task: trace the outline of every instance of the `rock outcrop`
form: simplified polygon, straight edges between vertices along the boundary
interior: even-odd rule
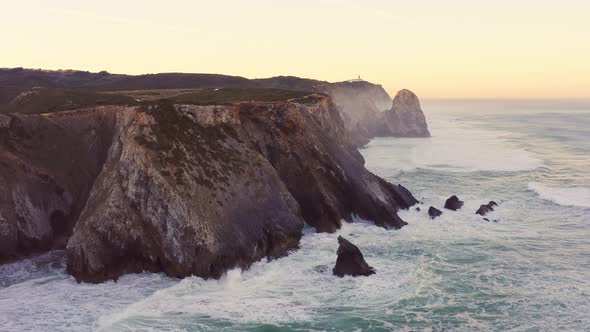
[[[161,271],[176,277],[192,275],[217,278],[228,269],[236,267],[246,268],[253,262],[263,258],[280,256],[297,247],[305,222],[321,231],[333,232],[340,227],[342,220],[352,221],[353,214],[385,228],[401,228],[405,223],[396,212],[417,202],[403,186],[391,184],[367,171],[333,103],[325,95],[312,95],[307,98],[290,102],[241,104],[220,106],[175,105],[163,101],[140,107],[120,107],[110,106],[40,115],[0,115],[0,262],[53,248],[63,248],[67,240],[67,270],[80,281],[98,282],[138,271]]]
[[[455,211],[461,209],[462,205],[463,207],[464,202],[459,200],[460,199],[456,196],[454,195],[452,196],[446,200],[444,207],[446,209],[452,210]]]
[[[431,219],[435,219],[435,218],[440,216],[442,215],[442,211],[441,211],[436,208],[432,206],[430,206],[428,210],[428,213]]]
[[[353,244],[341,236],[339,236],[338,239],[339,247],[337,251],[337,259],[335,267],[333,269],[333,274],[340,277],[344,277],[345,275],[356,276],[368,276],[376,273],[375,272],[374,268],[368,265],[359,249]]]
[[[494,211],[494,207],[498,206],[497,202],[491,201],[487,204],[485,204],[481,205],[475,213],[479,215],[484,216],[488,213]]]
[[[391,109],[379,114],[378,124],[380,125],[376,131],[375,136],[411,137],[431,137],[424,114],[422,110],[417,96],[411,90],[403,89],[398,92],[394,98],[392,104]]]

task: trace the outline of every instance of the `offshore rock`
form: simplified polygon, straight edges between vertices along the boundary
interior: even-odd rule
[[[464,202],[459,200],[460,199],[456,196],[454,195],[447,199],[443,208],[455,211],[461,209],[462,205],[463,207]]]
[[[367,276],[375,274],[375,269],[368,265],[359,249],[353,244],[341,236],[339,236],[338,239],[339,247],[337,251],[337,261],[335,266],[333,269],[333,274],[342,277],[346,275],[355,276]]]
[[[439,210],[432,206],[430,206],[428,210],[428,213],[431,219],[435,219],[437,217],[441,216],[443,212]]]

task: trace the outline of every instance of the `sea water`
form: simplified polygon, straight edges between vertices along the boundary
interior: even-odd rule
[[[194,277],[181,280],[148,273],[122,276],[119,280],[95,285],[78,283],[65,273],[65,257],[58,251],[0,267],[0,331],[417,331],[590,331],[590,110],[589,103],[555,102],[490,102],[429,102],[423,104],[433,137],[422,139],[375,139],[361,151],[370,170],[392,182],[405,184],[422,203],[420,212],[414,208],[399,213],[409,224],[399,231],[388,231],[361,220],[344,226],[336,234],[319,234],[307,227],[299,249],[283,259],[257,262],[247,271],[231,270],[219,280],[205,280]],[[334,277],[331,272],[336,256],[338,234],[346,237],[361,249],[367,262],[378,271],[371,277]],[[500,204],[488,217],[490,223],[474,213],[480,205],[492,200]],[[442,209],[445,199],[457,194],[466,204],[457,212]],[[431,205],[444,211],[441,217],[431,221],[426,212]]]

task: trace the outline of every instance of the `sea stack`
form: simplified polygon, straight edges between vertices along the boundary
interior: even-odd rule
[[[428,213],[431,219],[435,219],[435,218],[440,216],[442,215],[442,211],[432,206],[430,206],[429,210],[428,208]]]
[[[359,249],[353,244],[341,236],[338,236],[339,247],[337,251],[338,256],[336,264],[333,270],[333,274],[342,277],[346,275],[355,276],[367,276],[375,274],[375,270],[370,266],[368,265]]]
[[[462,205],[463,207],[464,202],[460,200],[459,199],[457,196],[453,195],[453,196],[446,200],[444,208],[447,209],[455,211],[461,209]]]
[[[393,100],[391,109],[386,111],[381,114],[380,124],[382,127],[378,136],[411,137],[431,137],[429,132],[425,116],[422,110],[417,96],[411,90],[403,89],[398,92]]]

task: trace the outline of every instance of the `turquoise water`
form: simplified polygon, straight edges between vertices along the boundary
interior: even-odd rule
[[[232,270],[219,281],[206,281],[198,278],[174,279],[158,274],[127,275],[118,281],[96,285],[78,284],[64,272],[63,253],[55,252],[33,259],[0,267],[0,331],[90,330],[115,331],[416,331],[590,331],[590,146],[590,106],[554,103],[516,103],[435,102],[423,104],[433,137],[428,139],[375,139],[363,151],[369,169],[391,181],[404,184],[424,203],[420,212],[413,209],[400,214],[410,225],[398,231],[386,231],[362,221],[346,225],[336,234],[317,234],[307,228],[299,250],[284,259],[257,263],[246,271]],[[376,268],[377,275],[358,278],[336,278],[329,273],[336,260],[337,235],[344,235],[362,250],[368,263]],[[443,216],[433,221],[425,214],[429,205],[442,207],[446,198],[455,194],[465,201],[464,209],[456,212],[443,210]],[[501,204],[488,218],[499,222],[486,222],[474,213],[479,205],[491,199]]]

